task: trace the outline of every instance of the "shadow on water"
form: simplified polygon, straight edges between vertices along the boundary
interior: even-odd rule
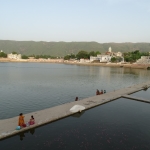
[[[84,111],[80,112],[79,112],[73,115],[72,116],[72,117],[79,118],[86,112]]]
[[[33,135],[34,135],[35,132],[35,128],[32,128],[32,129],[24,131],[14,135],[12,135],[8,137],[6,137],[2,139],[0,139],[0,142],[5,140],[9,140],[11,138],[18,136],[20,137],[20,141],[24,141],[22,140],[27,136],[28,138],[30,132],[31,137]],[[26,136],[25,137],[25,135],[26,135]]]
[[[35,132],[35,128],[28,130],[24,132],[19,133],[18,136],[20,137],[20,141],[23,141],[24,137],[25,139],[25,134],[28,133],[30,133],[32,136]]]

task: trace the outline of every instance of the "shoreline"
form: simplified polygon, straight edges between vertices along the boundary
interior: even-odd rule
[[[78,63],[64,62],[64,64],[80,65],[95,66],[111,67],[122,67],[126,68],[141,69],[146,69],[150,68],[150,64],[124,64],[110,63]]]
[[[59,63],[64,64],[77,65],[92,66],[96,66],[111,67],[122,67],[126,68],[141,69],[150,69],[150,64],[127,64],[123,63],[125,64],[117,63],[88,63],[72,62],[70,61],[66,62],[62,59],[47,59],[49,60],[41,59],[31,59],[25,60],[27,59],[21,59],[17,60],[6,58],[0,58],[0,63],[7,62],[16,62],[20,63],[18,62],[35,63]]]

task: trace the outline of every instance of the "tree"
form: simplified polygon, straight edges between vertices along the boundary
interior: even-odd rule
[[[89,56],[96,56],[96,53],[94,51],[90,51],[92,52],[89,52]]]
[[[101,53],[99,51],[93,52],[95,51],[91,51],[90,53],[89,51],[89,56],[96,56]]]
[[[38,59],[41,57],[38,55],[36,55],[35,58]]]
[[[68,60],[73,59],[77,57],[73,54],[69,54],[63,57],[65,58],[63,59]]]
[[[96,56],[99,54],[102,54],[98,51],[95,52]]]
[[[28,59],[28,56],[24,55],[22,55],[22,59]]]
[[[17,52],[13,51],[12,54],[19,54]]]
[[[85,51],[81,51],[79,52],[78,52],[77,56],[76,54],[77,59],[82,59],[80,58],[89,59],[89,54]]]
[[[7,58],[7,54],[3,52],[0,52],[0,57]]]
[[[69,60],[70,59],[70,55],[66,55],[64,58],[64,60]]]
[[[124,54],[124,60],[127,62],[136,62],[136,60],[141,58],[141,56],[149,56],[149,53],[145,52],[141,52],[138,50],[134,50],[136,51],[125,53]]]
[[[112,57],[111,60],[111,62],[116,62],[118,60],[114,57]]]

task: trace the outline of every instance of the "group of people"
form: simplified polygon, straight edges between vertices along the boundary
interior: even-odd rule
[[[100,92],[97,88],[96,93],[96,95],[100,95],[106,93],[106,90],[101,90]],[[75,101],[78,101],[78,97],[77,98],[76,96]]]
[[[106,90],[101,90],[100,92],[97,88],[96,93],[96,95],[100,95],[106,93]]]
[[[26,126],[35,124],[35,120],[33,116],[33,114],[31,117],[29,121],[29,123],[28,121],[25,125],[24,118],[26,116],[23,116],[23,113],[20,113],[18,122],[18,126],[22,127],[26,127]]]

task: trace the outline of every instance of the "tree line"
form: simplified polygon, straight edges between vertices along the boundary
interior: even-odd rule
[[[150,56],[150,53],[148,52],[141,52],[138,50],[134,50],[136,51],[128,52],[123,53],[123,58],[121,57],[114,56],[111,58],[111,62],[121,62],[124,57],[124,61],[127,62],[137,62],[135,61],[141,58],[141,56]],[[65,56],[64,55],[64,60],[76,59],[79,60],[83,58],[84,59],[90,59],[90,56],[97,56],[97,55],[102,53],[98,51],[93,51],[89,52],[85,51],[81,50],[83,51],[80,51],[76,54],[69,54]],[[58,57],[47,55],[36,55],[32,54],[34,55],[28,55],[30,56],[24,55],[22,55],[22,59],[29,59],[29,57],[34,57],[36,59],[42,58],[45,59],[51,58],[49,59],[54,59],[58,58]],[[0,52],[0,57],[7,58],[7,54],[3,52]],[[12,52],[12,54],[17,54],[17,52]]]
[[[150,56],[150,53],[148,52],[140,52],[139,50],[135,50],[135,51],[123,53],[123,57],[125,62],[128,62],[133,63],[137,61],[137,60],[141,58],[141,56]],[[111,62],[121,62],[122,61],[122,57],[112,57],[111,60]]]
[[[22,55],[22,59],[29,59],[29,57],[34,57],[36,59],[43,58],[44,59],[48,59],[48,58],[52,59],[56,59],[58,57],[47,55],[32,55],[26,56],[28,55]]]
[[[29,57],[34,57],[36,59],[43,58],[44,59],[48,59],[48,58],[52,59],[56,59],[58,57],[47,55],[36,55],[32,54],[34,55],[28,55],[30,56],[24,55],[22,55],[22,59],[29,59]],[[0,58],[7,58],[7,54],[3,52],[0,52]],[[12,54],[19,54],[17,52],[13,51]]]
[[[102,54],[98,51],[94,52],[94,51],[89,52],[89,53],[86,51],[79,51],[76,55],[74,54],[69,54],[65,56],[64,55],[64,60],[77,59],[79,60],[83,58],[86,59],[90,59],[90,56],[97,56],[98,54]]]
[[[128,52],[123,53],[123,56],[121,57],[117,56],[113,56],[111,59],[111,62],[121,62],[123,59],[124,57],[124,61],[127,62],[132,62],[130,63],[135,62],[137,62],[135,61],[141,58],[141,56],[150,56],[150,53],[148,52],[141,52],[138,50],[134,50],[136,51]],[[92,51],[88,53],[89,52],[83,51],[78,52],[75,56],[75,54],[71,54],[64,56],[64,59],[67,60],[74,59],[78,59],[78,60],[82,58],[85,59],[90,59],[90,56],[97,56],[97,55],[102,53],[98,51],[95,51],[97,52]]]

